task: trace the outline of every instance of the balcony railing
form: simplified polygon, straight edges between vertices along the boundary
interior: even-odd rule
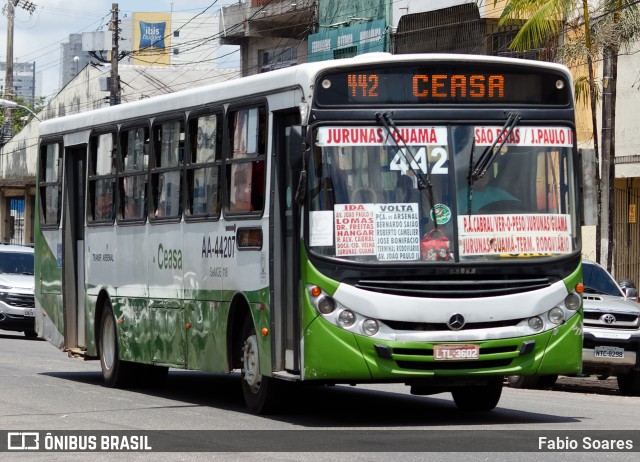
[[[238,3],[222,7],[220,18],[220,29],[223,43],[232,43],[237,39],[247,37],[297,37],[306,29],[310,28],[314,12],[317,4],[317,0],[252,0],[244,3]]]

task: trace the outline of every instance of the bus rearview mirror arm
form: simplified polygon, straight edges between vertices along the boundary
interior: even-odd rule
[[[289,138],[289,152],[290,166],[293,172],[300,170],[298,183],[295,195],[295,201],[301,206],[304,202],[306,190],[307,176],[306,167],[310,151],[308,144],[305,141],[306,131],[306,127],[296,125],[291,127]]]

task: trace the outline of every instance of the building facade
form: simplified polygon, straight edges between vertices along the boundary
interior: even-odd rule
[[[13,67],[13,94],[15,98],[21,99],[27,104],[31,104],[37,97],[36,90],[37,92],[36,66],[35,62],[30,62],[24,63],[14,62]],[[0,62],[0,78],[2,79],[0,82],[0,94],[5,95],[6,67],[6,62]]]

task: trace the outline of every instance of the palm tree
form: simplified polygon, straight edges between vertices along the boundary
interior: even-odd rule
[[[588,0],[508,0],[500,19],[500,25],[517,21],[524,23],[512,43],[510,48],[522,51],[541,47],[551,39],[555,39],[561,35],[571,35],[568,45],[561,48],[565,53],[565,60],[575,63],[587,61],[588,79],[577,78],[576,97],[585,96],[587,84],[592,116],[593,141],[596,163],[597,195],[596,258],[600,262],[602,254],[601,243],[603,234],[608,243],[605,255],[607,270],[612,270],[614,191],[615,170],[611,162],[615,155],[615,118],[617,67],[617,60],[620,47],[631,43],[638,33],[639,27],[637,1],[629,0],[604,0],[597,3],[599,13],[594,19]],[[602,87],[602,155],[599,154],[597,131],[597,104],[600,93],[596,82],[593,62],[602,55],[603,77],[601,83]],[[602,158],[602,169],[598,163]],[[604,202],[608,207],[602,208]]]

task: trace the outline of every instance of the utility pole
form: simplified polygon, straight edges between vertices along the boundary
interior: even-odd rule
[[[30,1],[24,0],[8,0],[6,8],[7,20],[7,38],[6,61],[6,69],[5,82],[4,99],[10,101],[14,100],[14,88],[13,77],[14,71],[13,60],[13,50],[14,28],[15,6],[20,6],[31,14],[35,11],[36,5]],[[2,144],[6,143],[13,135],[12,107],[5,106],[4,111],[4,121],[2,133]]]
[[[14,25],[14,19],[15,13],[13,0],[8,0],[6,9],[7,15],[7,37],[5,86],[4,95],[4,99],[11,101],[13,101],[14,92],[13,73],[13,47]],[[2,133],[2,144],[6,143],[11,138],[13,134],[12,111],[10,107],[4,107],[4,123]]]
[[[112,3],[112,21],[110,27],[112,31],[112,41],[111,64],[110,102],[110,105],[115,105],[120,104],[120,89],[118,68],[119,48],[118,50],[119,34],[118,3]]]

